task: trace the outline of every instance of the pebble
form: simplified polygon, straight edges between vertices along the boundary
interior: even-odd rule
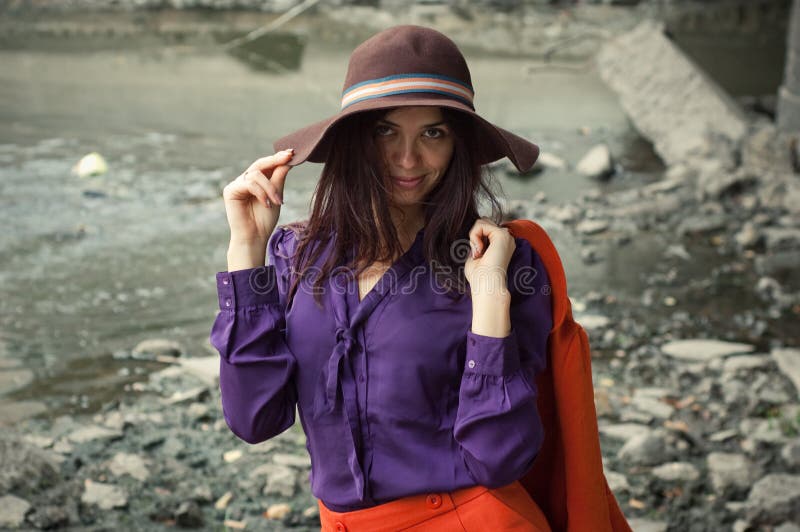
[[[294,470],[286,466],[274,464],[270,464],[270,468],[267,473],[267,481],[263,491],[263,495],[279,495],[283,497],[293,497],[296,491],[296,474]]]
[[[690,463],[686,462],[673,462],[660,465],[652,470],[651,472],[655,477],[665,481],[675,481],[684,482],[697,480],[700,475],[696,467]]]
[[[589,177],[596,178],[604,178],[610,176],[614,171],[613,162],[611,152],[607,145],[603,144],[599,144],[590,149],[581,159],[576,166],[576,170],[580,173]]]
[[[800,438],[797,438],[784,445],[784,446],[781,450],[781,457],[785,464],[791,469],[800,468]]]
[[[122,431],[103,427],[95,425],[80,428],[69,434],[68,438],[71,442],[81,444],[91,441],[111,441],[121,439],[124,435]]]
[[[169,357],[175,358],[183,356],[184,350],[180,343],[172,340],[156,338],[143,340],[133,348],[132,355],[138,358],[149,357]]]
[[[696,339],[683,339],[669,342],[661,346],[661,351],[665,354],[671,357],[683,360],[692,361],[707,361],[717,358],[738,354],[748,353],[754,350],[754,346],[748,344],[722,341],[718,340]]]
[[[736,356],[732,356],[724,360],[723,367],[723,372],[728,373],[749,372],[767,368],[771,363],[770,355],[738,355]]]
[[[576,225],[576,230],[581,233],[587,235],[592,235],[597,234],[603,232],[607,230],[609,226],[608,222],[604,220],[584,220]]]
[[[113,485],[101,483],[86,479],[84,483],[85,490],[80,500],[86,504],[95,505],[102,510],[110,510],[116,508],[121,508],[127,506],[128,500],[126,492],[121,488]]]
[[[243,452],[237,449],[235,450],[228,451],[223,454],[223,458],[225,462],[230,463],[234,462],[238,460],[243,456]]]
[[[265,515],[268,519],[277,520],[283,520],[290,514],[292,510],[290,505],[285,503],[278,503],[270,506],[265,513]]]
[[[713,452],[707,455],[706,460],[712,484],[717,493],[721,494],[730,488],[739,489],[748,488],[756,479],[760,472],[760,468],[742,454],[735,453]]]
[[[272,459],[275,464],[283,465],[303,469],[311,468],[311,462],[309,454],[299,455],[284,453],[276,453],[272,455]]]
[[[781,522],[786,520],[800,522],[800,476],[780,473],[772,473],[763,477],[753,484],[747,499],[747,517],[752,522],[761,522],[770,523]]]
[[[619,493],[626,492],[630,489],[630,487],[626,476],[620,473],[615,472],[611,471],[606,471],[605,475],[609,488],[617,497]]]
[[[645,436],[651,432],[651,429],[645,425],[633,423],[621,423],[623,424],[605,425],[600,425],[599,430],[600,434],[615,439],[625,441],[637,436]]]
[[[227,508],[230,502],[233,498],[233,493],[229,491],[224,494],[216,501],[214,505],[215,509],[219,510],[223,510]]]
[[[772,350],[771,355],[775,361],[780,371],[791,381],[795,388],[797,394],[800,395],[800,349],[792,348],[781,348]]]
[[[149,476],[149,471],[145,462],[140,456],[127,453],[116,453],[109,464],[109,469],[113,475],[118,476],[128,475],[140,481],[145,481]]]
[[[633,518],[628,520],[631,529],[635,532],[666,532],[668,528],[668,524],[665,522],[652,520],[641,518]]]
[[[26,515],[31,510],[31,505],[24,499],[11,495],[5,495],[0,498],[0,527],[16,528],[21,527],[24,523]]]
[[[655,465],[663,463],[670,459],[670,453],[667,447],[666,434],[662,429],[657,429],[646,434],[635,436],[629,439],[617,453],[617,457],[626,463],[638,465]]]

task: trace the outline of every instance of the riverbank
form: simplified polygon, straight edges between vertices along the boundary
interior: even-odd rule
[[[636,530],[796,530],[788,522],[800,519],[800,374],[800,310],[798,185],[793,138],[775,130],[767,114],[750,110],[740,141],[711,141],[691,157],[637,177],[637,159],[618,152],[612,141],[608,156],[585,160],[567,145],[579,138],[589,148],[610,134],[599,127],[546,133],[546,162],[536,174],[512,178],[501,164],[494,171],[515,193],[507,205],[514,216],[535,219],[548,230],[565,260],[576,317],[591,334],[597,406],[607,478]],[[197,258],[220,246],[219,263],[224,259],[223,239],[203,233],[224,221],[218,198],[220,187],[236,171],[211,160],[195,168],[186,148],[215,149],[231,159],[230,148],[193,131],[194,137],[166,133],[112,137],[109,159],[123,170],[57,188],[61,208],[35,225],[49,231],[33,256],[33,281],[66,267],[59,259],[83,242],[101,248],[106,230],[120,247],[85,264],[85,284],[68,277],[61,287],[75,299],[38,302],[34,307],[54,317],[65,312],[91,313],[86,329],[106,327],[96,340],[101,346],[115,340],[110,354],[77,367],[72,383],[79,404],[89,395],[79,376],[91,376],[94,393],[103,398],[97,412],[49,415],[45,406],[21,416],[0,438],[0,527],[29,529],[120,530],[165,530],[179,527],[213,530],[316,530],[316,503],[308,491],[308,460],[299,424],[265,445],[250,446],[233,437],[222,418],[216,381],[216,357],[208,357],[206,334],[213,318],[213,297],[185,301],[171,309],[198,308],[193,316],[181,315],[178,324],[193,323],[188,331],[163,326],[164,316],[149,312],[212,282],[213,270]],[[24,171],[13,182],[16,198],[39,197],[62,183],[69,158],[84,145],[64,139],[39,143],[27,149],[0,147],[0,154],[11,168],[20,160]],[[545,56],[576,66],[594,54],[590,47],[558,47],[565,55],[546,56],[548,48],[574,34],[556,22],[542,25],[549,42],[532,35],[528,67],[536,71]],[[39,20],[35,24],[73,24],[77,31],[95,31],[88,43],[99,48],[136,18],[121,18],[108,35],[99,29],[114,19],[99,14],[98,24],[81,26],[80,21]],[[193,25],[202,34],[201,13],[185,19],[162,13],[142,18],[173,36]],[[194,227],[184,248],[171,242],[141,259],[154,230],[181,234],[187,225]],[[1,370],[14,391],[34,379],[32,370],[15,367],[7,354]],[[149,332],[149,342],[133,342],[131,332],[101,323],[111,312]],[[288,197],[286,214],[301,216],[310,185],[295,180],[297,198]],[[80,228],[64,230],[61,216],[73,208],[89,220]],[[563,197],[543,192],[550,179],[575,187]],[[241,32],[257,26],[248,14],[231,14]],[[108,293],[95,287],[108,271],[117,283]],[[200,83],[190,79],[174,99],[188,98]],[[65,354],[58,337],[43,364]],[[9,261],[29,251],[22,246],[2,249]],[[189,272],[179,257],[204,265],[206,272]],[[580,168],[589,166],[597,177],[578,182]],[[513,32],[506,37],[480,36],[489,43],[514,41]],[[136,219],[144,219],[149,232],[138,236]],[[0,338],[5,354],[22,349]],[[132,204],[155,200],[155,209],[143,210]],[[108,211],[126,223],[109,227]],[[633,28],[636,13],[617,22]],[[307,29],[324,28],[328,23],[303,23]],[[263,92],[263,79],[247,97]],[[653,147],[636,152],[653,158]],[[535,134],[534,117],[524,127]],[[18,314],[3,323],[12,329]]]

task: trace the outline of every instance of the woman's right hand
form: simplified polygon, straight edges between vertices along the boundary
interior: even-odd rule
[[[224,187],[223,194],[227,217],[231,233],[231,242],[244,245],[265,245],[277,224],[280,212],[280,206],[283,202],[283,192],[285,179],[290,168],[287,164],[293,156],[293,150],[289,149],[257,160],[243,173]]]

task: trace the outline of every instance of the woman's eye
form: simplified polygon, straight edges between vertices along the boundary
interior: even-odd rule
[[[442,129],[438,128],[430,128],[425,131],[424,135],[429,138],[440,138],[446,135],[445,134],[445,133]]]
[[[377,125],[375,128],[375,135],[378,136],[387,136],[391,134],[392,133],[392,129],[388,126],[382,125]]]

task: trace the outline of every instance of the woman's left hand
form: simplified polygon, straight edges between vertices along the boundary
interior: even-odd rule
[[[473,293],[507,295],[507,269],[516,247],[515,239],[510,233],[507,228],[498,226],[488,218],[479,218],[469,232],[469,237],[472,253],[465,263],[465,275]]]

